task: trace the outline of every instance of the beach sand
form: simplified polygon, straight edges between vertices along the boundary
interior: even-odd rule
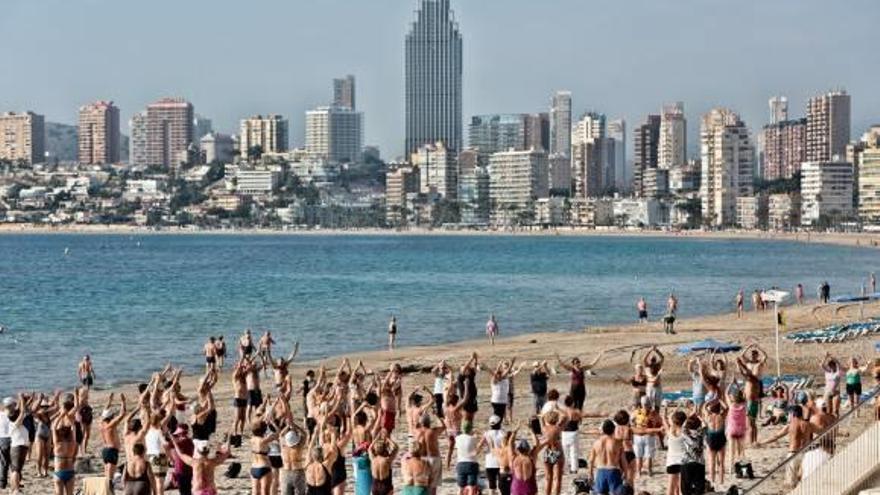
[[[588,378],[586,410],[612,413],[630,403],[630,388],[615,381],[617,377],[629,377],[632,354],[657,344],[667,357],[664,373],[664,389],[668,391],[686,389],[690,383],[685,370],[685,359],[674,352],[683,343],[710,337],[721,340],[745,343],[754,339],[769,353],[768,372],[775,371],[773,317],[772,311],[748,312],[741,320],[730,314],[685,319],[676,324],[677,336],[663,335],[661,322],[586,329],[580,332],[558,333],[538,333],[500,339],[493,348],[481,340],[438,346],[422,346],[382,352],[357,353],[348,355],[354,361],[362,359],[371,370],[383,370],[393,363],[399,363],[407,369],[428,368],[444,357],[453,365],[463,363],[474,350],[480,353],[482,363],[492,368],[500,359],[516,358],[526,362],[543,359],[552,359],[557,351],[564,358],[576,355],[589,360],[603,349],[608,352],[593,376]],[[842,344],[822,345],[806,344],[796,345],[785,339],[781,340],[782,373],[799,373],[820,377],[819,361],[826,351],[843,358],[856,354],[869,357],[874,355],[872,339],[865,338]],[[859,317],[859,306],[808,306],[784,308],[789,331],[814,328],[833,322],[850,321]],[[771,448],[749,449],[747,453],[759,476],[781,460],[786,450],[781,442]],[[215,391],[220,417],[219,434],[230,429],[231,407],[231,390],[229,375],[225,372]],[[636,487],[652,494],[665,493],[664,452],[658,452],[654,477],[639,479]],[[532,404],[526,372],[516,379],[516,414],[518,419],[526,419]],[[480,408],[476,421],[478,431],[483,431],[491,411],[488,401],[488,373],[483,372],[478,377]],[[51,494],[51,481],[36,479],[33,466],[29,463],[25,471],[26,494]],[[222,494],[249,494],[249,478],[229,480],[222,477],[220,468],[217,479]],[[404,394],[416,386],[431,385],[429,373],[411,372],[404,378]],[[447,495],[458,493],[451,473],[447,469],[440,494]],[[301,380],[306,369],[318,367],[319,362],[297,363],[293,368],[295,380]],[[564,393],[568,388],[568,375],[560,374],[551,378],[551,385]],[[98,410],[110,390],[92,392],[91,404]],[[193,394],[197,377],[190,376],[183,379],[183,393]],[[234,452],[247,473],[250,459],[246,450],[238,449]],[[880,315],[880,302],[863,307],[865,317]],[[581,433],[581,453],[585,457],[594,438]],[[395,432],[399,444],[406,445],[404,427],[400,422]],[[591,419],[584,422],[581,430],[597,428],[601,420]],[[329,357],[322,362],[330,368],[337,367],[341,357]],[[112,391],[134,396],[134,386],[123,386]],[[565,476],[562,493],[572,493],[571,476]],[[294,398],[293,404],[296,417],[301,417],[301,401]],[[99,451],[94,434],[90,451],[96,455]],[[99,374],[101,357],[94,356]],[[99,456],[92,464],[100,470]],[[351,493],[353,486],[350,481],[346,490]],[[543,494],[543,480],[541,476],[539,486]],[[770,433],[761,431],[762,438]]]

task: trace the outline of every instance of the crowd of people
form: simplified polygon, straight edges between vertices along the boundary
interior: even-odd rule
[[[797,453],[839,417],[843,392],[854,408],[861,393],[861,379],[871,366],[858,356],[844,362],[827,354],[820,364],[825,381],[823,398],[777,383],[764,391],[763,375],[768,355],[754,343],[732,358],[715,352],[692,358],[686,364],[692,383],[691,399],[673,405],[664,400],[663,378],[668,359],[656,345],[634,356],[633,376],[618,379],[631,389],[631,403],[614,412],[587,409],[587,378],[602,367],[607,356],[603,351],[587,362],[576,356],[523,364],[512,358],[488,363],[475,352],[464,363],[438,362],[432,369],[433,386],[419,385],[395,363],[385,372],[343,359],[336,369],[316,368],[295,379],[291,366],[298,354],[298,345],[285,357],[273,357],[274,339],[269,331],[256,340],[248,330],[238,339],[236,359],[228,373],[223,373],[227,351],[224,339],[212,337],[204,346],[205,370],[192,390],[183,391],[180,370],[168,365],[126,395],[110,394],[97,415],[89,397],[96,374],[88,355],[77,368],[81,386],[71,393],[22,394],[4,399],[0,418],[0,487],[20,493],[24,464],[32,462],[38,477],[52,476],[56,495],[73,495],[80,460],[100,451],[104,483],[129,495],[161,495],[172,489],[182,494],[211,495],[218,493],[215,479],[220,465],[231,478],[247,465],[252,495],[343,495],[351,483],[355,495],[435,495],[449,474],[462,495],[476,495],[484,489],[493,495],[560,495],[565,480],[589,484],[595,494],[631,493],[641,479],[665,474],[667,495],[700,494],[749,468],[746,451],[786,438],[790,453]],[[532,402],[515,410],[515,380],[526,371]],[[789,464],[786,482],[792,486],[815,466],[806,458]],[[215,401],[215,386],[228,376],[231,381],[232,404]],[[556,376],[566,376],[567,388],[552,386]],[[228,431],[217,431],[223,419],[231,419]],[[665,450],[665,466],[657,466],[660,451]],[[880,381],[880,366],[873,364],[874,378]],[[580,445],[584,437],[596,438],[591,445]],[[264,392],[263,379],[271,379],[271,389]],[[97,442],[90,439],[93,428],[97,429]]]

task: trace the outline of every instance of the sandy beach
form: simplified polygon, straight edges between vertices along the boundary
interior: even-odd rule
[[[383,370],[393,363],[398,363],[411,371],[429,368],[443,357],[454,365],[462,363],[475,349],[486,366],[494,366],[499,360],[513,357],[526,362],[542,359],[552,359],[557,352],[564,358],[577,355],[590,361],[599,351],[607,351],[594,376],[588,378],[586,410],[611,413],[629,404],[630,388],[617,382],[617,378],[630,376],[633,355],[655,344],[668,356],[664,370],[664,389],[668,391],[688,388],[690,382],[685,370],[685,359],[674,352],[679,345],[707,337],[741,343],[755,341],[770,353],[769,371],[775,370],[773,312],[748,312],[741,320],[733,314],[727,314],[682,320],[676,324],[677,335],[663,335],[660,322],[585,329],[579,332],[561,333],[538,333],[500,339],[492,348],[483,339],[447,345],[415,347],[381,352],[349,354],[352,360],[362,359],[370,370]],[[820,376],[819,361],[826,351],[843,358],[856,354],[873,357],[873,339],[863,338],[856,341],[831,345],[797,344],[781,339],[781,372]],[[859,317],[859,306],[806,305],[785,308],[787,331],[815,328],[834,322],[851,321]],[[228,373],[224,372],[222,379],[214,390],[220,417],[219,433],[231,427],[231,387]],[[785,448],[779,443],[772,448],[748,449],[747,454],[759,474],[781,461]],[[666,478],[662,471],[665,452],[658,452],[654,477],[641,477],[635,488],[653,494],[664,493]],[[527,420],[531,402],[527,376],[520,376],[516,385],[516,418]],[[488,374],[484,372],[478,378],[480,409],[476,421],[478,431],[483,431],[491,411],[488,401]],[[36,478],[33,466],[29,462],[25,474],[25,494],[51,494],[51,481]],[[220,494],[249,494],[249,479],[228,480],[218,474]],[[306,369],[324,364],[331,368],[338,365],[341,356],[329,356],[320,362],[296,363],[293,369],[295,382],[301,379]],[[416,386],[430,385],[432,376],[420,370],[407,373],[404,383],[405,395]],[[598,427],[600,420],[593,419],[584,421],[581,430],[581,450],[585,456],[593,438],[582,432]],[[458,493],[451,473],[444,470],[443,495]],[[561,374],[551,378],[551,386],[565,392],[568,387],[568,375]],[[862,308],[866,317],[880,315],[880,303],[872,303]],[[183,379],[184,393],[192,394],[197,377],[190,376]],[[92,392],[92,405],[102,404],[110,390]],[[248,467],[250,458],[245,450],[236,449],[236,460]],[[571,493],[571,476],[565,476],[562,493]],[[405,445],[403,424],[394,431],[400,442]],[[133,394],[134,386],[123,386],[111,391]],[[293,400],[294,411],[298,418],[302,413],[300,400]],[[94,356],[97,370],[100,374],[101,356]],[[99,449],[93,441],[89,451],[96,455]],[[100,458],[93,460],[94,467],[100,468]],[[539,476],[539,486],[543,491],[543,481]],[[353,486],[350,482],[346,491],[351,492]]]

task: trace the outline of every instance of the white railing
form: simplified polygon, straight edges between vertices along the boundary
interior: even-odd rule
[[[880,468],[880,422],[876,421],[872,402],[880,397],[880,388],[873,391],[859,406],[843,415],[839,420],[795,454],[789,456],[743,492],[749,495],[776,495],[786,493],[790,495],[843,495],[856,488]]]

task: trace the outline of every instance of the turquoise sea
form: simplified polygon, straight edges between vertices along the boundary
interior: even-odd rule
[[[802,282],[811,298],[821,280],[829,280],[833,294],[856,293],[869,272],[880,267],[875,250],[754,240],[730,241],[633,237],[452,236],[179,235],[1,235],[0,240],[0,323],[10,328],[1,338],[0,394],[22,389],[47,389],[74,385],[76,364],[84,353],[92,353],[100,386],[139,378],[168,361],[194,368],[201,365],[200,347],[208,336],[224,334],[231,343],[244,328],[271,329],[284,349],[300,339],[305,357],[312,358],[384,347],[388,317],[398,315],[401,345],[439,343],[482,337],[487,316],[495,312],[504,335],[536,331],[572,331],[591,326],[635,320],[635,300],[645,296],[654,319],[662,314],[668,292],[676,291],[683,316],[731,311],[735,291],[776,286],[789,289]]]

